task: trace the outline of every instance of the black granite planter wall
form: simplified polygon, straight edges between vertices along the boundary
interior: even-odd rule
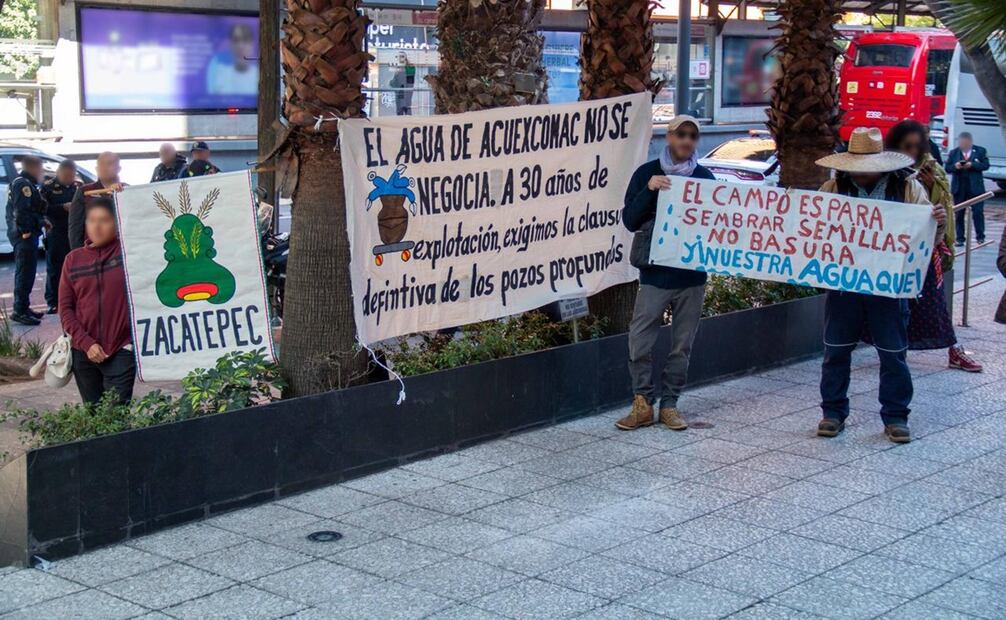
[[[36,555],[51,560],[177,524],[387,468],[402,462],[531,427],[593,413],[630,401],[627,367],[627,336],[621,335],[406,379],[408,400],[396,407],[397,382],[384,382],[156,427],[30,451],[0,470],[0,565],[30,563]],[[822,296],[704,319],[695,343],[688,381],[694,385],[811,356],[821,352]],[[669,345],[669,330],[665,329],[656,352],[663,353]]]

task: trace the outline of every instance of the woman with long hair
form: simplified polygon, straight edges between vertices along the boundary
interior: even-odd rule
[[[953,266],[954,228],[953,199],[946,173],[931,155],[924,125],[912,120],[904,120],[893,126],[886,137],[886,146],[888,150],[904,153],[913,159],[916,178],[926,189],[930,203],[942,205],[947,211],[946,224],[938,228],[931,262],[922,291],[919,297],[910,301],[910,320],[908,330],[909,348],[913,350],[939,349],[948,348],[948,366],[968,372],[982,372],[982,365],[969,356],[958,342],[946,302],[944,286],[952,286],[952,282],[944,282],[943,275]]]

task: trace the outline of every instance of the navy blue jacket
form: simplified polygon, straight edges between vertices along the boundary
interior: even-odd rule
[[[8,196],[5,213],[8,239],[14,244],[23,234],[28,233],[36,237],[41,234],[45,212],[45,203],[38,188],[36,179],[23,171],[11,182],[8,188]]]
[[[990,165],[986,149],[982,147],[972,145],[970,161],[972,164],[971,168],[964,170],[956,170],[955,165],[959,162],[964,161],[963,152],[959,147],[949,151],[945,167],[946,172],[952,176],[951,190],[956,203],[980,195],[985,191],[982,171],[987,170]]]
[[[630,254],[630,262],[640,270],[640,283],[665,289],[684,288],[705,284],[707,277],[707,273],[650,264],[649,257],[652,234],[655,221],[658,192],[650,190],[647,185],[651,177],[665,174],[660,165],[659,158],[644,164],[637,169],[631,178],[625,196],[622,220],[627,229],[635,233]],[[694,178],[715,179],[714,174],[698,164],[690,177]]]

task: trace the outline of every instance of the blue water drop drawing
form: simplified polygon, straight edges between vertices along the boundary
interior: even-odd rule
[[[919,250],[924,250],[926,246],[926,243],[924,239],[920,244],[919,246]]]
[[[914,261],[915,256],[914,252],[913,252],[909,254],[908,258],[908,262],[910,262],[910,263]]]
[[[663,231],[666,232],[668,231],[669,225],[667,222],[664,222],[663,227]]]
[[[658,238],[658,245],[663,245],[664,241],[664,239],[662,236]]]
[[[674,227],[673,232],[674,235],[679,235],[679,229],[676,227]]]
[[[673,209],[673,205],[668,205],[667,209],[667,213],[670,214],[671,214]]]

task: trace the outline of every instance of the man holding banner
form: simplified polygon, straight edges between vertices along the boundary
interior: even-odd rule
[[[686,380],[690,352],[702,312],[705,291],[706,273],[651,264],[650,256],[659,192],[670,187],[670,176],[715,179],[711,172],[697,163],[698,122],[689,115],[678,115],[667,125],[667,144],[658,159],[645,163],[636,170],[628,186],[622,218],[626,228],[635,233],[630,252],[630,263],[639,269],[639,285],[629,332],[629,368],[632,379],[634,398],[630,414],[615,423],[620,430],[632,430],[653,424],[653,404],[655,397],[652,379],[652,353],[667,307],[672,309],[672,346],[662,374],[659,420],[672,430],[684,430],[688,427],[677,409],[677,402]]]
[[[911,439],[907,420],[913,392],[912,379],[906,360],[908,345],[907,329],[909,312],[907,299],[844,291],[828,290],[825,311],[825,348],[820,388],[823,416],[816,433],[823,437],[835,437],[843,431],[849,411],[848,387],[850,382],[851,355],[866,329],[871,335],[881,363],[879,397],[886,436],[894,443],[908,443]],[[836,170],[836,176],[822,186],[821,191],[855,197],[930,206],[925,190],[918,182],[900,171],[914,163],[910,157],[901,153],[884,151],[881,133],[877,128],[856,128],[852,133],[847,152],[827,156],[817,161],[819,165]],[[944,206],[931,206],[932,217],[941,224],[947,219]]]

